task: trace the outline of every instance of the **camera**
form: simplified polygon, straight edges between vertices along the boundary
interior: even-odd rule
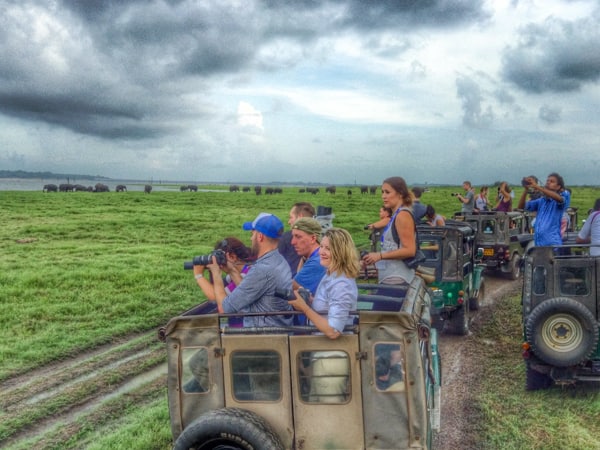
[[[451,193],[451,196],[455,196],[454,197],[459,195],[459,193]]]
[[[361,250],[360,253],[360,259],[362,260],[369,252],[366,250]]]
[[[223,266],[227,265],[227,260],[225,252],[222,250],[215,250],[207,255],[195,256],[192,261],[188,261],[184,262],[184,270],[192,270],[194,266],[202,265],[205,266],[212,263],[212,257],[215,256],[218,265]]]
[[[370,229],[370,225],[368,224],[366,225],[365,225],[363,229],[365,230],[369,230]]]
[[[292,300],[296,298],[295,294],[293,289],[276,289],[274,293],[275,296],[286,300]],[[304,299],[304,301],[310,304],[310,291],[304,288],[299,288],[298,292],[300,296]]]
[[[527,177],[524,177],[521,181],[521,185],[526,188],[531,186],[530,185],[529,180],[528,181]]]

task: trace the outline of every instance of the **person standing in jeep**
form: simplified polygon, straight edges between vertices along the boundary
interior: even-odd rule
[[[594,206],[578,235],[576,239],[576,243],[590,243],[593,245],[600,245],[600,218],[597,217],[600,215],[600,197],[595,202]],[[590,248],[590,256],[600,256],[600,246],[594,246]]]
[[[565,189],[564,180],[559,174],[554,172],[548,175],[545,186],[540,186],[530,177],[523,178],[522,182],[524,189],[518,204],[518,209],[524,209],[528,211],[536,212],[536,216],[534,228],[534,242],[536,246],[558,246],[562,245],[561,229],[561,220],[564,212],[569,207],[570,201],[570,193]],[[543,195],[535,200],[525,201],[529,190],[540,192]]]
[[[464,181],[462,186],[465,191],[465,195],[456,194],[457,199],[462,203],[461,212],[466,213],[472,213],[474,209],[475,205],[475,194],[470,181]]]

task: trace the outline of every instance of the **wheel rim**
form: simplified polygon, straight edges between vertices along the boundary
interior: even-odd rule
[[[541,339],[545,345],[557,352],[566,353],[576,350],[581,344],[583,340],[583,331],[579,322],[573,316],[566,314],[558,314],[552,316],[544,323],[541,334]]]

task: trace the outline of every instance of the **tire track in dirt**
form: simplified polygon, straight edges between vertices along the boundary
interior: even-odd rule
[[[458,336],[442,333],[439,338],[439,348],[442,364],[442,386],[441,427],[434,440],[434,449],[439,450],[453,450],[457,449],[466,450],[479,448],[474,431],[474,424],[479,424],[480,418],[475,403],[485,362],[474,349],[478,336],[478,332],[499,305],[499,301],[506,296],[517,294],[522,284],[521,280],[513,281],[503,278],[485,275],[485,295],[478,311],[471,312],[470,332],[468,336]]]
[[[155,330],[141,334],[133,335],[64,360],[50,364],[0,382],[0,447],[26,448],[31,441],[38,447],[46,448],[50,442],[65,442],[89,421],[100,423],[120,412],[122,408],[122,397],[136,397],[141,402],[163,394],[166,383],[166,351],[163,343],[159,342]]]

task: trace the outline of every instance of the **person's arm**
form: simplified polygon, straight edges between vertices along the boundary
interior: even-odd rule
[[[523,192],[519,200],[517,207],[519,209],[524,209],[526,205],[526,200],[528,192],[528,188],[526,187]]]
[[[564,200],[562,196],[559,192],[556,192],[546,188],[543,186],[539,185],[532,180],[528,179],[529,183],[525,191],[526,194],[527,188],[531,188],[541,193],[545,196],[554,200],[562,204]],[[519,205],[522,204],[520,200]]]
[[[322,316],[312,309],[299,294],[296,289],[295,292],[296,298],[287,302],[294,308],[294,309],[303,313],[315,326],[321,332],[330,339],[337,339],[341,334],[338,330],[330,326],[327,318]]]
[[[215,300],[217,303],[217,308],[220,313],[224,313],[223,306],[223,300],[227,297],[225,290],[224,284],[221,275],[221,267],[217,264],[215,256],[212,256],[212,263],[207,265],[207,267],[210,271],[212,275]]]
[[[384,259],[404,259],[412,257],[416,254],[415,224],[410,213],[406,211],[401,211],[397,216],[392,226],[395,226],[397,233],[402,244],[402,247],[388,252],[371,252],[366,254],[362,259],[366,264],[373,264]]]
[[[215,297],[214,290],[213,286],[210,281],[203,276],[205,268],[205,266],[199,265],[195,265],[193,268],[194,277],[198,285],[202,290],[207,300],[211,301],[215,301]]]
[[[591,227],[595,213],[592,213],[586,220],[578,234],[576,238],[576,243],[582,244],[586,244],[591,243]]]
[[[368,228],[371,229],[378,229],[385,228],[385,226],[389,223],[390,219],[389,216],[388,218],[384,218],[377,221],[373,223],[369,224],[368,223]]]

